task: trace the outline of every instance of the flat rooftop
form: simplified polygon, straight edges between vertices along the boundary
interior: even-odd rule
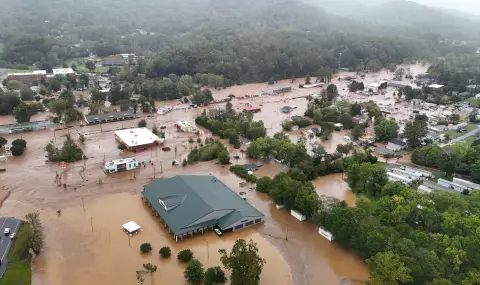
[[[151,144],[155,142],[160,139],[160,138],[146,128],[133,128],[131,129],[127,129],[119,130],[115,131],[115,135],[124,143],[129,147],[141,146]]]
[[[112,112],[93,115],[88,115],[84,117],[88,124],[97,122],[99,123],[101,122],[114,121],[120,120],[131,119],[136,118],[136,114],[134,112],[130,111],[121,111],[117,112]]]

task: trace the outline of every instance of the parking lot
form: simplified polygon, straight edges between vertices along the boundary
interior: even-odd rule
[[[11,247],[12,241],[9,235],[17,232],[21,224],[21,221],[15,218],[9,217],[2,217],[0,220],[0,262],[1,260],[0,269],[0,279],[6,271],[8,264],[8,253]],[[3,234],[6,228],[10,228],[10,233],[8,234]]]

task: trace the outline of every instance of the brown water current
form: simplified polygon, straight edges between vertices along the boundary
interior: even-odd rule
[[[337,284],[342,279],[367,280],[369,274],[366,264],[346,250],[320,236],[314,225],[296,220],[286,209],[278,210],[267,196],[239,185],[241,180],[229,172],[228,167],[219,166],[212,162],[195,164],[184,167],[171,165],[175,159],[181,162],[196,143],[188,143],[188,138],[196,135],[177,132],[173,125],[175,121],[181,119],[191,121],[201,112],[201,108],[185,111],[179,110],[163,115],[145,118],[149,126],[166,126],[166,144],[172,151],[164,152],[159,147],[136,154],[118,151],[113,131],[118,127],[135,127],[138,120],[83,127],[76,126],[68,130],[57,131],[49,130],[4,136],[10,141],[21,137],[27,141],[27,148],[23,156],[9,158],[8,162],[0,162],[0,168],[7,168],[6,172],[0,173],[0,195],[6,199],[0,209],[0,215],[22,217],[30,211],[40,211],[46,230],[46,246],[43,253],[35,260],[34,285],[136,284],[136,270],[140,270],[143,263],[151,262],[159,267],[152,284],[186,284],[183,277],[184,265],[177,263],[175,256],[181,249],[190,248],[206,267],[220,265],[218,248],[230,249],[237,238],[252,239],[259,244],[261,256],[267,260],[261,279],[261,285],[324,285]],[[176,243],[164,228],[141,203],[140,194],[143,186],[154,178],[175,176],[179,174],[215,175],[236,192],[246,191],[248,200],[267,217],[264,224],[242,231],[218,237],[211,232]],[[292,99],[320,91],[316,89],[298,89],[299,80],[292,84],[294,91],[285,95],[232,101],[239,112],[247,102],[254,106],[262,104],[262,111],[254,115],[255,119],[264,121],[269,135],[281,130],[280,122],[292,115],[303,115],[307,102],[304,98]],[[76,139],[79,133],[85,134],[87,141],[80,145],[89,159],[84,162],[70,163],[64,171],[57,163],[46,162],[44,147],[51,140],[60,147],[68,131]],[[317,178],[313,181],[318,193],[343,199],[352,207],[355,202],[355,198],[340,174]],[[136,171],[107,175],[103,171],[103,162],[122,157],[135,157],[140,160],[152,161],[154,166],[149,165]],[[214,92],[214,97],[219,100],[233,93],[237,96],[270,88],[266,83],[237,86]],[[144,228],[143,232],[129,239],[120,229],[121,225],[133,219]],[[256,176],[273,176],[285,170],[284,166],[274,163],[267,163],[256,172]],[[320,142],[328,151],[334,151],[337,144],[344,143],[345,132],[334,133],[330,141]],[[173,255],[169,260],[160,260],[157,250],[166,245],[172,247]],[[138,249],[142,242],[152,242],[153,250],[152,255],[141,255]],[[240,155],[240,160],[231,159],[233,163],[244,163],[248,161],[241,152],[230,147],[231,156]],[[286,105],[298,107],[290,115],[282,114],[277,110]],[[55,173],[61,174],[66,187],[55,186]],[[0,124],[15,122],[13,116],[2,116]],[[157,107],[178,104],[173,102],[157,102]],[[207,131],[202,130],[201,138],[212,135]],[[38,114],[35,119],[43,119],[47,114]],[[281,85],[290,85],[289,81],[283,81]],[[291,140],[297,140],[293,131]],[[98,184],[98,178],[102,179],[103,184]],[[375,75],[381,78],[388,75]]]

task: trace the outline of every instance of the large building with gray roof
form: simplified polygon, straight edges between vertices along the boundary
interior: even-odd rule
[[[230,230],[235,231],[260,223],[264,221],[264,215],[214,176],[179,175],[171,178],[161,178],[156,180],[150,184],[144,186],[142,194],[142,199],[165,224],[176,241],[180,240],[187,236],[197,233],[202,233],[206,230],[210,230],[217,227],[224,231]]]

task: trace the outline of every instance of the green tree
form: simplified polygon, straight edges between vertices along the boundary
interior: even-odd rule
[[[95,63],[92,61],[86,61],[85,63],[85,67],[91,72],[95,70],[96,68]]]
[[[37,112],[31,108],[33,107],[29,104],[22,102],[14,109],[14,113],[17,123],[21,123],[30,122],[30,119],[32,115],[36,113]]]
[[[7,144],[8,140],[1,136],[0,137],[0,148],[1,148]]]
[[[20,91],[21,99],[24,101],[30,101],[34,100],[34,93],[31,89],[27,87],[23,87]]]
[[[126,111],[130,109],[130,104],[129,100],[123,99],[120,100],[116,102],[118,103],[116,104],[120,105],[120,110],[122,111]]]
[[[232,285],[258,285],[260,281],[260,276],[266,259],[261,258],[258,254],[258,247],[251,239],[248,244],[245,240],[239,238],[235,243],[229,255],[224,249],[219,250],[221,257],[221,261],[225,268],[231,271],[230,281]]]
[[[13,156],[19,156],[23,154],[25,149],[26,148],[20,145],[13,145],[11,148],[11,152]]]
[[[24,86],[25,85],[21,82],[16,80],[9,80],[8,82],[7,80],[6,88],[9,90],[19,90],[23,88]]]
[[[192,284],[201,284],[204,279],[205,275],[204,271],[203,266],[200,261],[196,260],[198,259],[193,259],[188,263],[184,272],[184,276],[187,281]]]
[[[28,224],[29,228],[28,235],[28,245],[36,254],[40,253],[43,247],[44,243],[44,230],[43,225],[40,219],[40,213],[38,212],[26,213],[25,220]]]
[[[398,136],[398,132],[399,128],[398,124],[393,120],[382,120],[382,121],[374,126],[375,134],[378,140],[383,141],[388,141]]]
[[[415,119],[413,122],[407,122],[407,123],[405,127],[404,134],[410,147],[418,147],[421,143],[422,138],[427,134],[427,121]]]
[[[471,173],[470,173],[472,180],[478,183],[479,181],[480,183],[480,161],[477,161],[471,168]],[[1,137],[0,140],[0,148],[2,144],[1,143]]]
[[[143,264],[143,268],[151,275],[153,275],[153,273],[157,271],[157,266],[150,263],[146,263],[148,264]]]
[[[151,252],[152,248],[151,244],[149,243],[142,243],[140,247],[140,251],[143,253],[147,253]]]
[[[269,194],[272,186],[272,180],[270,177],[266,176],[264,176],[257,180],[256,185],[256,191]]]
[[[380,109],[377,104],[372,103],[367,105],[367,110],[369,118],[375,118],[375,120],[378,120],[383,117],[383,115]]]
[[[455,154],[446,152],[444,153],[438,157],[438,161],[437,162],[438,168],[444,172],[446,176],[451,176],[456,170],[458,166],[458,160]]]
[[[160,256],[163,258],[167,258],[171,256],[171,249],[169,247],[165,246],[166,247],[162,247],[159,251]]]
[[[311,80],[310,75],[307,74],[306,78],[305,79],[305,84],[307,85],[311,84]]]
[[[360,125],[356,124],[353,128],[350,134],[351,135],[353,140],[355,141],[358,140],[362,135],[363,137],[364,132],[363,128]]]
[[[24,148],[27,146],[27,142],[23,139],[14,139],[16,140],[12,141],[12,146],[18,145]]]
[[[177,256],[177,259],[185,263],[189,262],[193,257],[193,253],[190,249],[186,249],[181,251],[180,251]]]
[[[53,78],[49,80],[47,85],[48,89],[54,92],[57,92],[61,90],[61,82],[57,78]]]
[[[212,284],[225,283],[227,280],[225,273],[219,266],[214,266],[216,267],[211,267],[206,270],[204,283],[205,285]]]
[[[334,101],[338,94],[338,90],[336,85],[334,84],[329,84],[326,89],[326,97],[328,101]]]
[[[225,151],[221,151],[218,155],[218,157],[219,163],[225,165],[230,163],[230,159],[228,151],[224,150]]]
[[[68,108],[68,104],[65,100],[59,99],[57,100],[51,101],[49,104],[49,108],[51,112],[55,114],[58,118],[61,118],[63,114],[67,109]]]
[[[378,253],[373,257],[367,260],[367,262],[370,266],[371,272],[371,280],[367,281],[367,285],[395,285],[404,284],[413,280],[410,274],[410,271],[401,260],[399,256],[390,251],[383,253]]]
[[[142,119],[142,120],[139,121],[137,125],[138,125],[139,128],[142,128],[147,126],[147,122],[146,121]]]

